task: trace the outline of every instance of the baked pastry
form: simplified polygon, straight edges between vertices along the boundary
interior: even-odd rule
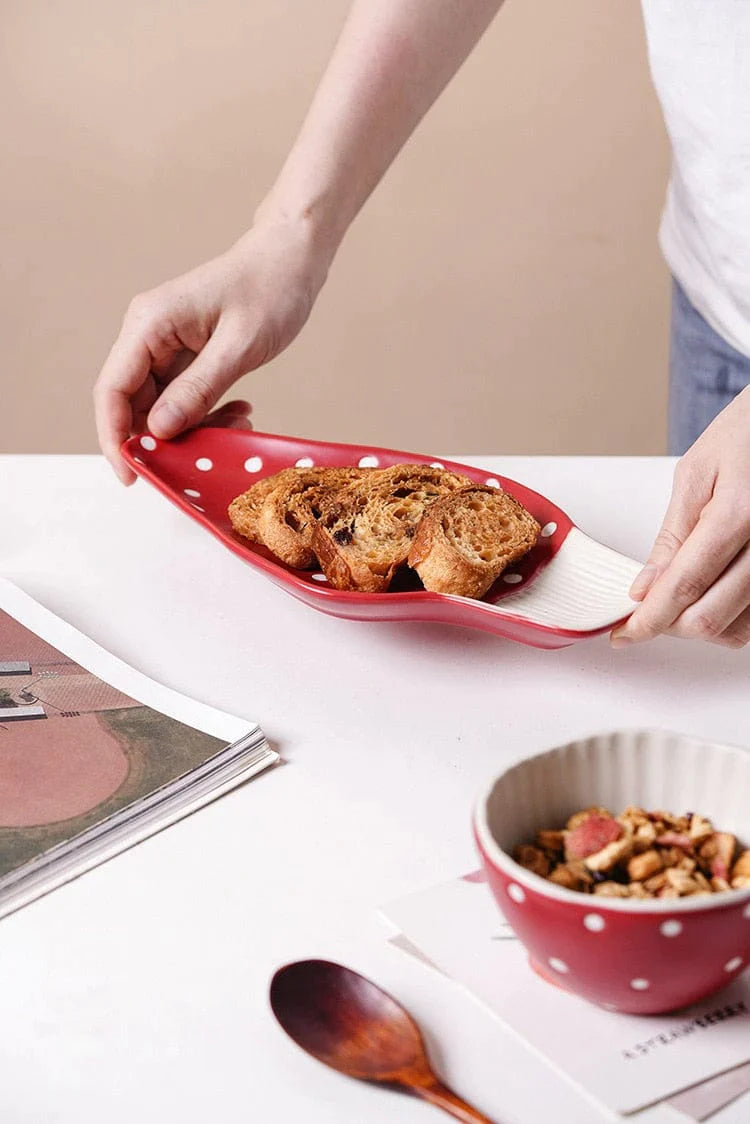
[[[261,542],[258,526],[258,519],[261,507],[268,495],[281,483],[284,478],[294,478],[299,469],[289,468],[270,476],[259,480],[246,491],[234,499],[229,506],[228,514],[233,527],[236,532],[253,542]]]
[[[540,525],[521,504],[506,492],[482,487],[473,487],[438,499],[425,513],[418,526],[408,554],[409,565],[417,570],[425,589],[480,599],[506,567],[529,551],[535,544],[540,533]]]
[[[397,465],[386,469],[374,471],[366,478],[357,480],[321,500],[319,517],[312,525],[312,547],[331,586],[336,589],[375,592],[387,590],[397,568],[406,562],[417,525],[428,508],[440,497],[473,486],[468,478],[444,470],[422,465]]]
[[[300,569],[312,569],[317,567],[317,559],[312,547],[312,528],[320,512],[321,503],[328,501],[344,486],[358,480],[365,474],[372,473],[373,469],[346,467],[313,467],[306,469],[296,469],[293,476],[282,472],[278,483],[265,497],[258,513],[257,526],[260,541],[289,566]]]
[[[296,569],[314,569],[319,562],[331,588],[348,591],[379,592],[387,590],[396,572],[408,562],[428,590],[480,598],[508,565],[526,553],[536,542],[540,532],[539,524],[514,497],[441,468],[418,464],[398,464],[385,469],[345,467],[288,468],[259,481],[230,504],[228,511],[234,530],[251,541],[265,545],[277,558]]]

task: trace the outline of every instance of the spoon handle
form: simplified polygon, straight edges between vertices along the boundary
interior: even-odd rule
[[[467,1124],[494,1124],[491,1120],[458,1096],[449,1088],[437,1079],[434,1083],[417,1087],[414,1090],[420,1097],[443,1110],[454,1118]]]

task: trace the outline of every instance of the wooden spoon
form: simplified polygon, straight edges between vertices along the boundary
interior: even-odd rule
[[[289,964],[275,972],[270,989],[271,1007],[281,1026],[300,1047],[321,1062],[351,1077],[384,1085],[419,1097],[443,1109],[450,1115],[469,1124],[493,1124],[490,1120],[460,1098],[441,1082],[432,1071],[418,1026],[402,1006],[371,981],[344,966],[324,960],[307,960]]]

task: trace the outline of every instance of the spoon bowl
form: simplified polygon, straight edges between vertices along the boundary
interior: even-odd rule
[[[344,966],[326,960],[305,960],[286,965],[275,973],[270,986],[270,1001],[273,1012],[281,1026],[297,1045],[319,1061],[348,1076],[408,1092],[434,1104],[461,1121],[491,1123],[488,1118],[459,1098],[436,1077],[430,1065],[421,1033],[415,1021],[395,999],[371,981]]]

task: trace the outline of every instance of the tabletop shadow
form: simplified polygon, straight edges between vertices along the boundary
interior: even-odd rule
[[[673,690],[684,691],[699,685],[703,692],[714,692],[718,696],[746,691],[750,680],[750,648],[739,651],[703,642],[664,637],[623,650],[613,650],[606,635],[577,642],[565,648],[554,650],[539,649],[476,630],[434,623],[407,622],[395,624],[380,624],[372,630],[371,643],[384,654],[396,647],[400,653],[411,647],[419,661],[443,665],[447,659],[485,668],[492,663],[499,669],[521,668],[529,674],[548,675],[551,670],[570,669],[578,676],[589,671],[598,678],[605,674],[616,676],[624,690],[664,693]]]

